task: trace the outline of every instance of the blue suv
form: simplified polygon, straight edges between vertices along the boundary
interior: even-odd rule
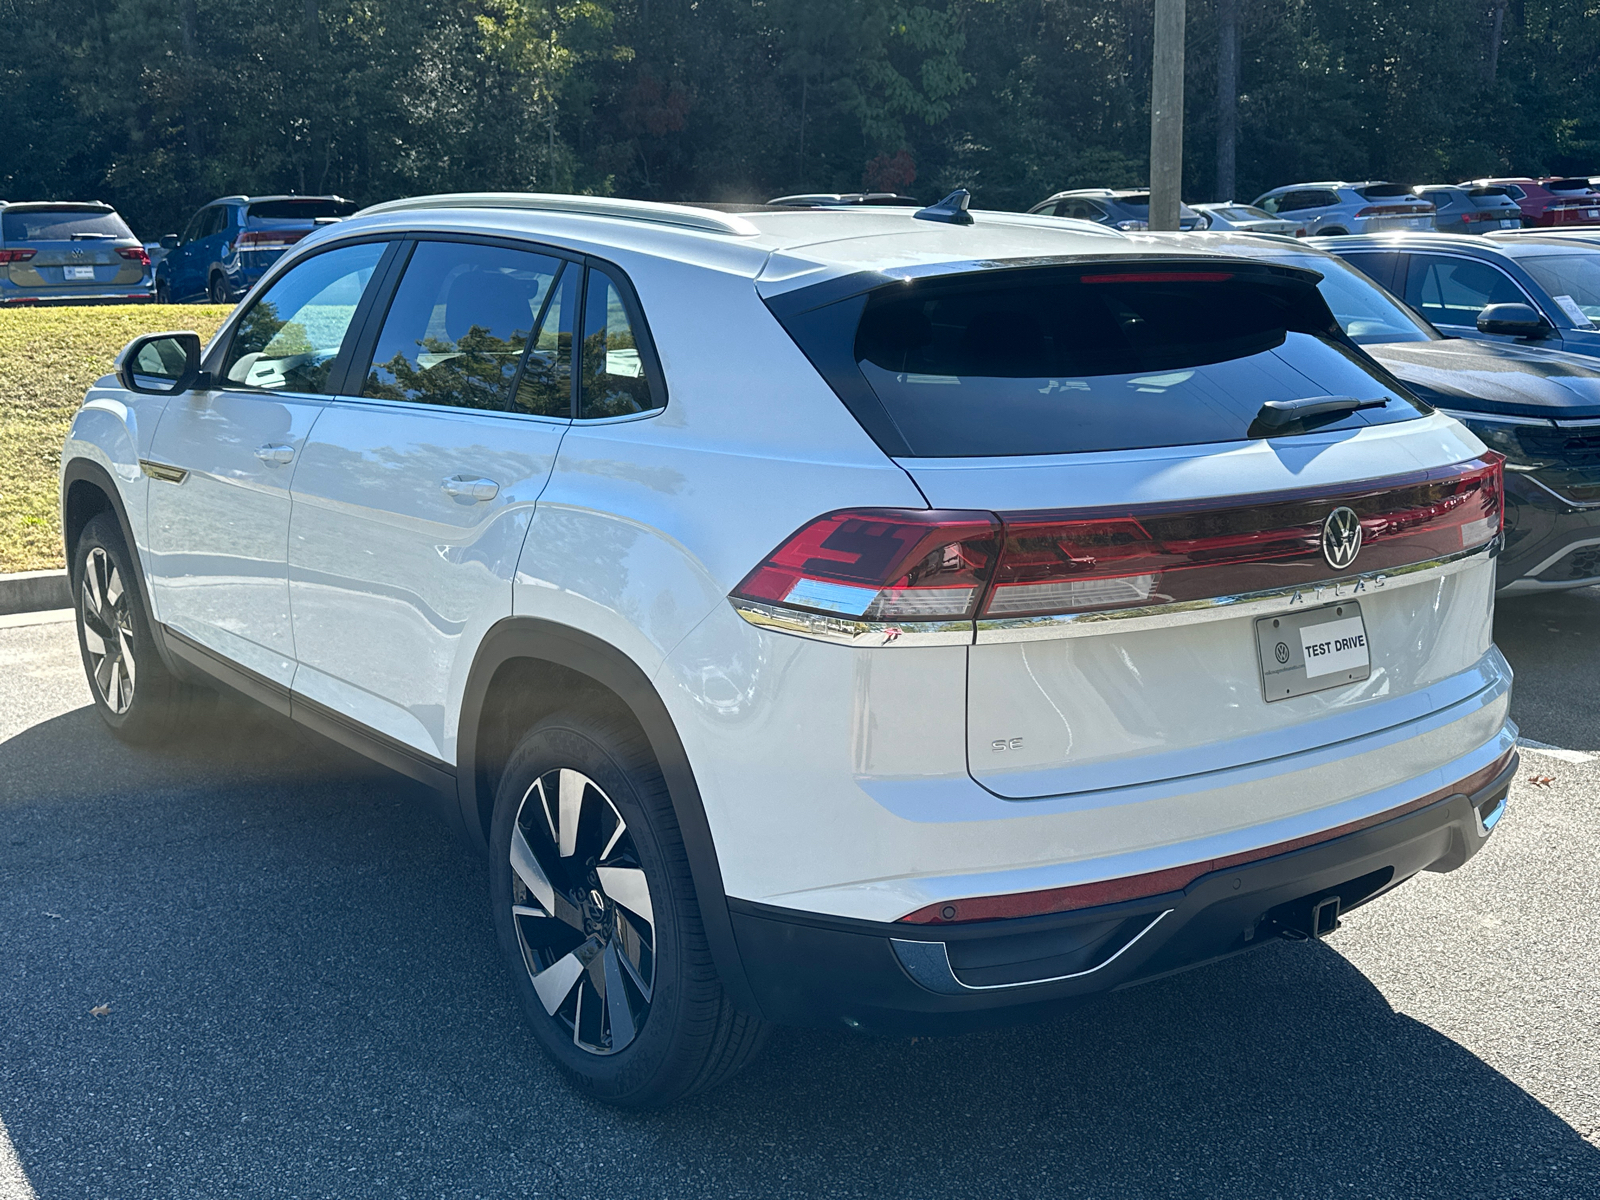
[[[360,206],[337,196],[248,196],[223,197],[201,208],[191,219],[182,235],[166,234],[159,243],[166,253],[156,268],[155,289],[157,303],[209,302],[222,304],[237,301],[284,251],[321,225],[350,216]]]

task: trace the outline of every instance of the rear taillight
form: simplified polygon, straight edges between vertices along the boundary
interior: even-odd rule
[[[36,249],[0,249],[0,264],[6,264],[29,261],[36,255]]]
[[[998,621],[1172,604],[1307,586],[1345,577],[1385,572],[1478,548],[1500,533],[1503,509],[1502,456],[1491,452],[1468,463],[1336,492],[1280,494],[1220,505],[1216,501],[1130,508],[999,514],[933,510],[855,510],[830,514],[803,527],[746,577],[732,594],[737,599],[863,621],[905,623],[921,621]],[[1363,536],[1355,561],[1336,569],[1324,553],[1324,523],[1341,506],[1356,512]]]
[[[150,258],[146,249],[140,245],[136,247],[124,247],[118,248],[117,252],[122,258],[133,261],[137,261],[142,266],[150,266]]]
[[[1421,204],[1368,206],[1358,210],[1355,216],[1361,218],[1387,216],[1415,216],[1431,214],[1437,210],[1431,202]]]
[[[308,234],[310,230],[248,230],[241,233],[237,239],[237,246],[240,251],[261,250],[281,250],[292,246]]]
[[[871,621],[970,620],[991,574],[999,538],[999,521],[989,513],[929,510],[860,510],[833,513],[815,520],[793,535],[740,583],[733,595],[748,600]]]

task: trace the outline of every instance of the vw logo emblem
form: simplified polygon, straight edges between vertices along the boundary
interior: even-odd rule
[[[1351,508],[1342,506],[1333,511],[1324,521],[1321,538],[1323,554],[1328,563],[1336,570],[1342,570],[1351,566],[1359,553],[1362,543],[1362,530],[1359,518]]]

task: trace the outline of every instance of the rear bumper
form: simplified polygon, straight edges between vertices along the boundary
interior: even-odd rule
[[[9,292],[0,294],[0,305],[13,306],[54,306],[128,304],[151,302],[154,298],[153,288],[132,288],[114,293],[106,292],[70,293],[63,290],[58,292],[14,293]]]
[[[952,1032],[1038,1017],[1075,1002],[1244,951],[1281,936],[1315,936],[1336,924],[1338,913],[1363,903],[1423,870],[1451,871],[1476,854],[1503,813],[1517,758],[1514,750],[1499,761],[1489,783],[1417,802],[1390,819],[1249,863],[1209,871],[1178,891],[1046,916],[935,926],[846,920],[730,899],[734,930],[746,978],[764,1015],[780,1023],[856,1028],[885,1033]]]

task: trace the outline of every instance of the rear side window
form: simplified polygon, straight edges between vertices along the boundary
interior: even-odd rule
[[[387,400],[482,409],[505,409],[532,330],[564,262],[554,257],[497,246],[442,242],[419,242],[390,305],[361,394]]]
[[[862,300],[850,357],[911,457],[1013,456],[1114,450],[1246,440],[1264,402],[1320,396],[1388,399],[1388,406],[1336,418],[1327,429],[1414,418],[1421,411],[1389,386],[1337,330],[1327,307],[1307,279],[1210,269],[1164,273],[1110,269],[1095,273],[1037,270],[892,286]],[[851,406],[855,381],[841,377],[839,360],[815,342],[828,322],[791,322],[800,343]]]
[[[590,419],[630,415],[660,407],[646,367],[646,358],[625,293],[614,278],[600,268],[589,269],[583,313],[583,354],[579,418]]]
[[[358,207],[354,202],[332,199],[316,199],[309,198],[266,201],[249,204],[248,219],[268,221],[314,221],[318,219],[341,218],[354,214]]]
[[[70,240],[76,237],[92,239],[103,238],[131,239],[134,235],[117,213],[100,210],[7,210],[0,218],[0,232],[7,243],[29,241]]]

